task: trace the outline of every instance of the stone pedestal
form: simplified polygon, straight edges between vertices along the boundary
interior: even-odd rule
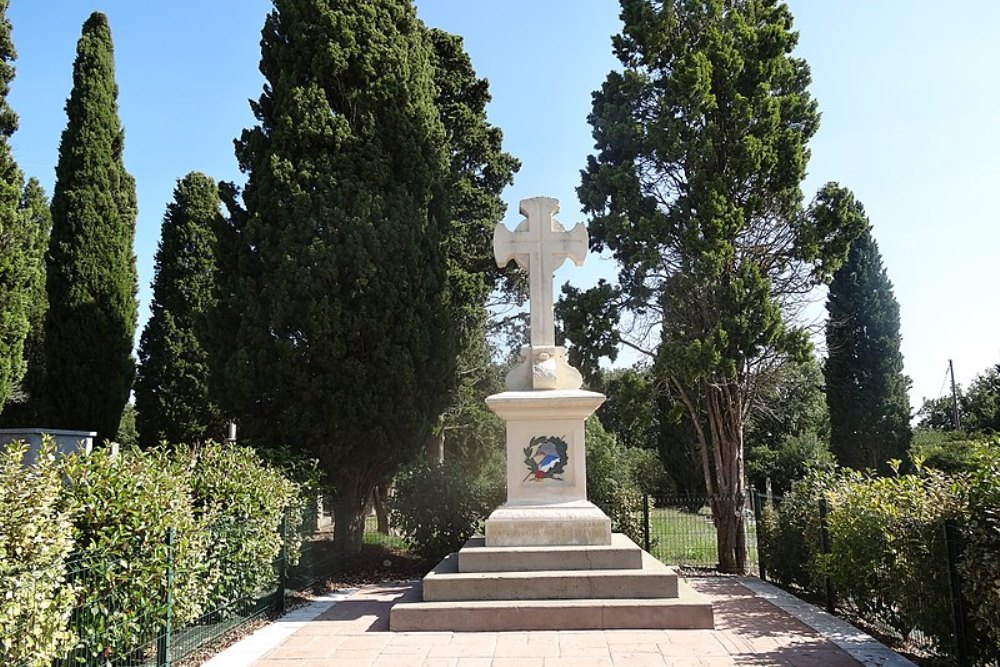
[[[486,404],[506,422],[507,446],[507,502],[492,513],[485,524],[485,537],[472,538],[458,553],[450,554],[422,580],[422,602],[396,604],[390,612],[391,631],[458,631],[632,629],[686,629],[715,627],[712,603],[682,582],[674,569],[659,562],[622,534],[612,534],[609,517],[586,499],[584,422],[606,398],[602,394],[574,389],[557,390],[510,391],[488,397]]]
[[[602,394],[579,390],[550,390],[546,391],[510,391],[487,397],[487,405],[506,422],[507,458],[507,502],[492,513],[485,523],[485,544],[490,547],[556,545],[608,545],[611,541],[611,522],[603,512],[587,500],[584,433],[584,421],[606,400]]]
[[[591,546],[548,546],[488,547],[482,537],[472,538],[460,551],[445,558],[422,581],[422,601],[396,604],[390,612],[390,630],[398,632],[413,631],[447,631],[463,632],[529,630],[674,629],[714,628],[714,615],[711,602],[680,579],[674,569],[662,564],[622,534],[614,534],[609,545]]]

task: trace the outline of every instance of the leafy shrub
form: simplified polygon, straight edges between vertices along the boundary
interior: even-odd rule
[[[818,466],[832,467],[833,457],[829,450],[829,443],[812,430],[803,433],[787,436],[776,446],[764,444],[749,447],[746,456],[746,472],[748,479],[755,489],[762,490],[766,487],[766,481],[770,479],[773,493],[784,494],[789,491],[793,482],[804,477],[809,469]]]
[[[506,477],[502,454],[494,451],[479,471],[471,469],[467,462],[448,460],[440,464],[419,463],[403,470],[395,480],[395,495],[390,502],[391,523],[400,531],[416,553],[428,559],[436,559],[459,549],[478,529],[490,512],[504,501]]]
[[[806,590],[819,591],[822,584],[818,572],[816,560],[820,552],[820,532],[819,499],[839,482],[837,476],[825,469],[813,469],[801,480],[792,484],[791,489],[778,504],[765,504],[758,530],[758,544],[768,575],[774,580],[786,586],[796,586]]]
[[[918,474],[881,478],[846,469],[835,472],[815,470],[796,483],[778,506],[765,508],[759,531],[760,546],[768,574],[779,583],[799,586],[819,593],[825,575],[832,579],[838,600],[864,620],[891,628],[905,638],[918,629],[941,648],[950,651],[953,635],[943,521],[960,513],[963,506],[963,487],[955,479],[939,471],[918,469]],[[829,554],[822,553],[820,538],[819,499],[828,501]]]
[[[961,569],[965,586],[965,593],[978,630],[985,636],[992,649],[992,658],[996,660],[1000,651],[1000,438],[989,443],[980,445],[972,456],[973,470],[970,476],[968,506],[965,535],[965,549]]]
[[[963,431],[947,431],[935,429],[918,429],[914,431],[910,451],[910,460],[922,462],[923,467],[934,468],[945,472],[956,473],[970,470],[974,467],[973,456],[982,440]]]
[[[254,596],[269,589],[274,583],[274,562],[280,552],[282,540],[280,529],[283,516],[289,517],[286,532],[289,537],[297,536],[301,512],[298,486],[289,480],[278,470],[266,464],[252,448],[234,447],[210,442],[198,448],[182,446],[175,450],[176,465],[189,470],[192,498],[199,527],[204,535],[202,602],[204,606],[213,607],[222,602]],[[290,545],[289,560],[295,562],[298,543]]]
[[[642,492],[636,480],[635,465],[649,465],[650,461],[641,450],[630,449],[620,445],[614,435],[607,432],[596,417],[590,417],[586,423],[586,459],[587,493],[588,499],[603,510],[611,520],[613,531],[623,533],[639,545],[643,543],[643,529],[641,517]]]
[[[166,614],[165,590],[168,558],[166,539],[170,528],[176,529],[173,552],[175,566],[173,620],[178,625],[194,619],[200,612],[204,544],[190,503],[190,475],[183,467],[174,465],[166,453],[160,450],[141,451],[124,448],[116,457],[107,449],[99,449],[90,454],[66,456],[61,467],[66,480],[64,508],[73,518],[76,547],[70,571],[78,602],[73,621],[80,635],[74,657],[114,664],[133,660],[153,639]]]
[[[819,570],[831,577],[839,596],[850,600],[862,618],[880,621],[907,638],[914,630],[920,630],[943,649],[950,649],[954,634],[950,609],[946,547],[943,529],[944,519],[957,516],[961,509],[961,495],[951,478],[936,470],[920,470],[918,474],[889,477],[871,477],[856,473],[845,477],[843,483],[832,493],[829,517],[830,553],[819,558]]]
[[[47,436],[33,465],[22,465],[27,445],[20,443],[7,445],[0,453],[0,586],[4,595],[0,609],[0,652],[6,664],[43,667],[70,648],[75,640],[73,633],[66,628],[74,599],[73,590],[65,584],[65,560],[72,547],[72,526],[66,514],[58,506],[61,484],[58,468],[54,462],[54,444]]]
[[[289,527],[289,538],[294,542],[299,542],[298,533],[315,533],[319,527],[321,498],[334,495],[331,482],[316,458],[309,457],[299,450],[294,450],[286,446],[258,447],[254,446],[253,450],[257,453],[264,463],[280,472],[282,476],[294,483],[298,489],[298,499],[293,503],[297,508],[292,514],[299,519],[298,530],[293,533]]]

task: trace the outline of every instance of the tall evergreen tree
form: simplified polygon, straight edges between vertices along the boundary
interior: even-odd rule
[[[826,330],[827,358],[824,369],[827,401],[830,415],[831,449],[840,464],[857,469],[871,468],[886,471],[888,459],[904,459],[911,438],[910,421],[909,380],[903,373],[899,308],[863,207],[849,191],[831,184],[825,188],[817,204],[814,215],[843,220],[852,217],[864,221],[865,230],[851,245],[847,261],[836,272],[831,283],[826,307],[829,315]]]
[[[688,412],[700,446],[702,470],[718,534],[719,564],[723,572],[746,570],[744,427],[756,393],[755,379],[760,370],[785,358],[803,358],[809,351],[807,334],[793,320],[796,302],[844,256],[850,238],[839,229],[820,229],[803,218],[801,184],[809,154],[806,145],[818,127],[819,115],[807,89],[811,79],[807,63],[791,55],[797,41],[788,7],[777,0],[621,0],[624,30],[612,40],[623,70],[612,72],[595,96],[592,116],[597,153],[589,159],[578,191],[590,221],[591,246],[598,251],[608,248],[619,264],[620,306],[642,326],[633,329],[662,335],[626,341],[651,356]],[[566,335],[575,343],[582,333],[574,327]]]
[[[45,283],[45,257],[51,226],[51,214],[49,202],[37,179],[30,177],[22,195],[19,212],[24,229],[28,236],[25,244],[30,271],[26,281],[28,331],[24,342],[23,357],[27,369],[21,384],[20,395],[9,400],[0,412],[0,426],[13,427],[23,427],[39,424],[39,403],[44,397],[44,337],[45,317],[48,305]]]
[[[14,159],[9,142],[18,125],[18,118],[7,102],[10,84],[15,74],[13,63],[16,55],[11,36],[11,25],[6,15],[8,4],[7,0],[0,0],[0,413],[11,393],[17,389],[25,371],[24,345],[29,329],[30,296],[33,277],[37,274],[37,264],[33,252],[37,231],[22,211],[21,203],[23,176]]]
[[[451,224],[444,242],[447,254],[451,321],[457,332],[458,359],[456,381],[458,387],[436,430],[435,448],[448,446],[455,454],[482,461],[482,448],[492,441],[498,422],[482,401],[487,393],[497,389],[496,376],[486,338],[487,312],[486,301],[495,287],[513,291],[517,286],[503,280],[508,274],[497,269],[492,247],[493,229],[502,220],[506,207],[500,195],[521,165],[515,158],[502,150],[502,131],[488,122],[485,109],[491,98],[487,80],[478,77],[464,48],[462,38],[437,29],[428,30],[436,93],[435,101],[447,138],[450,157],[450,174],[447,192],[450,198]]]
[[[208,175],[192,173],[179,180],[163,220],[160,243],[155,258],[155,273],[152,286],[151,316],[141,336],[139,351],[140,364],[135,387],[136,424],[142,446],[152,446],[164,440],[171,443],[192,443],[223,436],[222,416],[209,395],[207,355],[198,337],[201,321],[212,304],[215,279],[214,240],[214,224],[220,213],[220,200],[217,185]]]
[[[443,243],[450,222],[445,194],[449,169],[445,137],[436,105],[428,37],[409,0],[330,3],[322,0],[276,0],[263,29],[261,70],[268,82],[253,109],[259,123],[237,141],[237,157],[248,178],[241,212],[231,196],[227,204],[234,211],[228,228],[221,233],[221,248],[236,247],[237,264],[221,260],[220,270],[236,269],[220,281],[222,330],[235,330],[229,355],[213,344],[212,355],[223,353],[225,408],[239,419],[242,434],[258,444],[284,443],[315,453],[329,473],[339,494],[335,540],[346,550],[360,549],[365,505],[373,487],[423,450],[454,385],[456,335],[449,318],[447,266]]]
[[[137,316],[137,276],[133,245],[136,215],[135,182],[123,165],[124,136],[117,110],[112,39],[106,15],[94,12],[84,24],[73,69],[73,88],[66,106],[68,122],[61,139],[52,206],[53,224],[48,253],[47,290],[50,305],[46,323],[46,420],[49,427],[96,430],[99,439],[114,438],[135,376],[132,348]]]

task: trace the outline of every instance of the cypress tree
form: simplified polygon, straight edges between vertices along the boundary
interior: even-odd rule
[[[8,1],[0,0],[0,412],[11,393],[16,389],[25,371],[24,342],[29,329],[29,300],[31,279],[35,272],[32,255],[34,232],[19,207],[23,185],[23,175],[13,157],[9,141],[18,126],[18,118],[7,102],[7,94],[15,73],[13,65],[16,55],[11,36],[11,25],[6,16]]]
[[[0,427],[24,427],[39,424],[39,403],[42,398],[45,362],[44,357],[44,337],[45,317],[48,305],[45,284],[45,254],[51,228],[51,213],[48,199],[37,179],[31,177],[25,187],[21,200],[19,214],[27,236],[26,245],[29,271],[26,276],[25,291],[27,298],[27,311],[28,330],[24,343],[23,354],[26,370],[21,385],[20,395],[9,400],[0,413]]]
[[[904,459],[911,437],[910,425],[909,380],[903,373],[899,308],[863,207],[848,190],[830,184],[820,193],[813,216],[845,220],[851,217],[863,220],[865,230],[851,245],[847,261],[834,273],[826,306],[829,316],[826,328],[827,358],[824,369],[827,402],[830,415],[831,449],[840,464],[857,469],[873,468],[886,473],[889,459]]]
[[[454,396],[440,423],[431,456],[440,454],[440,446],[474,464],[483,460],[484,448],[496,443],[498,421],[486,407],[483,398],[500,389],[497,370],[491,362],[486,333],[488,317],[486,302],[492,291],[498,286],[508,292],[516,288],[512,283],[500,283],[510,274],[497,269],[492,248],[493,231],[507,209],[500,195],[521,165],[517,159],[502,150],[502,131],[488,122],[485,109],[491,98],[487,80],[478,77],[464,48],[462,37],[432,28],[428,33],[432,48],[431,57],[437,94],[435,100],[449,145],[450,165],[448,192],[451,206],[450,225],[445,242],[447,257],[451,313],[450,320],[457,333],[458,363]],[[445,432],[450,434],[446,444]]]
[[[210,437],[222,437],[222,419],[216,406],[209,397],[207,355],[197,336],[200,321],[212,304],[215,275],[213,224],[219,215],[220,200],[216,183],[208,175],[192,172],[178,182],[162,223],[161,236],[155,260],[155,273],[152,286],[151,316],[141,336],[139,350],[140,365],[135,387],[136,424],[142,446],[152,446],[164,440],[173,444],[200,442]]]
[[[136,213],[135,182],[123,165],[124,134],[118,115],[111,32],[105,15],[96,12],[84,23],[73,71],[73,88],[66,106],[68,122],[61,139],[52,207],[53,224],[48,253],[47,290],[50,306],[46,322],[46,426],[97,431],[99,439],[114,438],[134,379],[134,361],[131,354],[137,314],[137,275],[133,247]]]
[[[268,82],[253,109],[259,123],[237,141],[238,162],[249,177],[243,196],[244,210],[233,215],[222,242],[238,246],[237,276],[223,276],[220,313],[238,317],[237,331],[225,360],[225,404],[240,421],[241,433],[259,445],[284,443],[314,453],[330,475],[339,496],[335,542],[347,551],[360,549],[365,505],[373,487],[420,453],[447,402],[454,381],[455,333],[449,321],[446,260],[442,241],[449,224],[444,188],[448,167],[444,133],[434,99],[435,93],[428,38],[409,0],[331,3],[319,0],[276,0],[263,29],[261,70]]]

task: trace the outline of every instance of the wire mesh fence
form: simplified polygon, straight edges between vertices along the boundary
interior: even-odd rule
[[[671,497],[652,499],[647,496],[644,500],[644,522],[649,535],[648,542],[642,545],[654,556],[663,563],[710,571],[718,568],[718,531],[712,515],[710,497]],[[756,574],[758,569],[757,528],[754,513],[749,501],[743,505],[742,515],[747,553],[747,573]]]

